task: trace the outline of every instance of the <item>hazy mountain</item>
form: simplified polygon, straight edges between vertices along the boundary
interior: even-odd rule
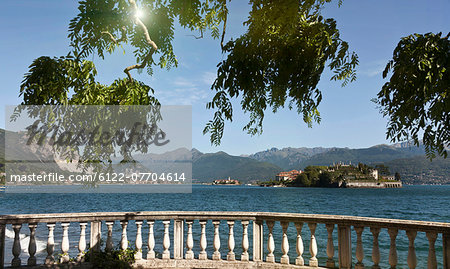
[[[65,170],[76,169],[76,164],[64,162],[55,157],[49,147],[34,146],[30,146],[25,149],[26,141],[20,133],[10,132],[6,133],[4,129],[0,129],[0,172],[5,172],[5,154],[6,148],[5,139],[5,135],[8,134],[8,145],[7,149],[11,160],[17,160],[12,163],[10,167],[11,171],[27,173],[32,173],[43,170],[48,172],[61,173]]]
[[[261,161],[268,162],[276,165],[284,169],[298,169],[301,165],[301,163],[305,161],[314,155],[326,152],[330,150],[330,148],[324,148],[320,147],[312,148],[293,148],[290,147],[281,149],[273,148],[264,151],[258,152],[254,154],[248,155],[248,157],[256,160]]]
[[[416,156],[411,158],[399,159],[389,161],[382,163],[389,168],[392,174],[399,172],[401,176],[401,179],[411,184],[450,184],[450,158],[445,159],[443,158],[436,158],[431,161],[424,156]]]
[[[261,161],[265,161],[281,167],[286,170],[291,169],[302,169],[310,165],[330,165],[336,162],[356,163],[360,162],[368,164],[373,163],[389,161],[394,159],[405,158],[424,155],[424,151],[423,147],[418,148],[414,146],[410,147],[404,144],[397,144],[393,145],[379,145],[368,148],[357,149],[341,148],[284,148],[280,150],[276,148],[273,148],[269,150],[258,152],[248,156],[251,158]]]
[[[216,179],[225,179],[229,177],[240,180],[241,182],[262,181],[273,179],[277,173],[283,170],[283,169],[273,164],[258,161],[250,158],[237,156],[232,156],[224,152],[210,153],[202,153],[195,149],[192,150],[193,162],[193,178],[201,182],[211,182]]]
[[[339,148],[333,148],[326,152],[314,155],[301,163],[301,169],[309,165],[330,165],[336,162],[355,163],[362,162],[360,163],[371,164],[385,162],[397,159],[411,158],[417,156],[423,156],[425,153],[423,148],[410,147],[398,147],[386,145],[379,145],[368,148],[357,149]]]

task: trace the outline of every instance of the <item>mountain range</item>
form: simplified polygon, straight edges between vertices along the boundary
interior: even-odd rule
[[[425,157],[424,146],[416,147],[407,143],[400,143],[391,145],[377,145],[372,147],[359,149],[341,148],[324,148],[320,147],[314,148],[285,148],[281,149],[273,148],[249,155],[233,156],[229,155],[224,152],[210,153],[204,154],[193,148],[193,177],[201,182],[210,182],[214,179],[230,177],[244,182],[273,180],[278,172],[304,168],[311,165],[330,165],[337,163],[356,164],[360,162],[373,166],[383,164],[390,169],[391,174],[398,172],[406,184],[450,184],[450,159],[436,158],[431,161]]]
[[[377,145],[372,147],[356,149],[344,148],[325,148],[321,147],[311,148],[294,148],[290,147],[281,149],[274,148],[248,155],[233,156],[221,151],[214,153],[203,153],[195,149],[178,149],[158,156],[148,155],[153,160],[161,159],[172,160],[186,160],[192,158],[192,176],[195,182],[211,182],[216,179],[223,179],[228,178],[237,179],[244,183],[270,180],[274,179],[277,173],[294,169],[303,169],[310,165],[331,165],[338,162],[356,164],[360,162],[373,166],[380,164],[387,166],[392,174],[398,172],[405,183],[418,184],[450,184],[450,159],[436,158],[431,161],[426,158],[423,146],[417,147],[404,142],[391,145]],[[4,151],[4,130],[0,131],[0,169],[4,171],[3,161]]]

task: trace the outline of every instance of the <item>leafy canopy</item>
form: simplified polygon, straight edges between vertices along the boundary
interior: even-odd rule
[[[450,46],[449,35],[443,38],[440,34],[427,33],[410,35],[401,39],[393,53],[393,59],[389,61],[383,73],[383,79],[391,75],[389,81],[385,83],[374,101],[379,105],[381,113],[388,118],[387,138],[394,142],[413,139],[415,145],[419,146],[421,136],[427,155],[431,159],[435,157],[436,153],[447,158],[447,149],[450,144],[450,75],[449,71],[450,65]]]
[[[212,86],[216,93],[212,101],[207,104],[207,108],[216,110],[213,120],[209,121],[204,129],[204,133],[211,133],[211,144],[220,144],[224,129],[224,120],[232,120],[233,113],[231,98],[238,98],[241,94],[241,108],[250,114],[250,122],[243,128],[252,135],[262,133],[262,125],[266,109],[270,108],[274,112],[286,105],[291,109],[295,107],[298,113],[302,115],[304,121],[311,127],[313,122],[320,122],[320,114],[317,108],[323,96],[317,86],[326,65],[334,72],[332,80],[343,80],[343,85],[356,79],[355,68],[358,63],[358,59],[355,53],[349,53],[348,44],[340,39],[339,33],[334,19],[324,19],[320,13],[323,4],[330,1],[283,1],[282,5],[275,1],[257,0],[251,0],[252,8],[248,19],[245,23],[248,27],[247,32],[235,40],[229,41],[223,49],[227,56],[218,66],[217,77]]]
[[[252,135],[261,133],[264,114],[269,107],[273,112],[286,105],[291,109],[295,108],[309,127],[314,122],[321,122],[318,107],[322,98],[321,90],[316,87],[326,66],[334,73],[332,80],[342,80],[344,85],[356,79],[355,68],[358,63],[357,55],[349,51],[348,44],[341,39],[334,18],[323,18],[320,11],[329,0],[286,0],[281,2],[266,0],[250,0],[251,10],[245,23],[247,30],[241,37],[224,42],[228,11],[226,0],[192,0],[188,1],[166,0],[144,0],[137,2],[133,0],[91,0],[79,2],[79,13],[70,21],[68,37],[72,48],[67,56],[57,58],[41,57],[34,61],[21,86],[21,93],[24,99],[23,104],[65,104],[134,105],[159,104],[150,86],[134,80],[131,73],[134,69],[144,70],[152,76],[154,67],[169,69],[178,65],[172,44],[176,23],[198,34],[200,39],[206,31],[214,38],[220,40],[225,59],[218,64],[217,77],[212,86],[216,94],[206,107],[216,110],[213,119],[207,123],[203,133],[211,133],[211,144],[219,144],[223,134],[225,120],[232,120],[231,98],[241,98],[241,108],[250,114],[250,121],[243,129]],[[136,62],[123,70],[128,78],[118,78],[110,85],[104,85],[95,81],[96,72],[94,64],[86,59],[89,55],[95,54],[102,58],[118,49],[132,48]],[[147,14],[142,19],[138,13]]]

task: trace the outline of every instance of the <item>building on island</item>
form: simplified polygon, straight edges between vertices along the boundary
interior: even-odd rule
[[[378,180],[378,170],[374,169],[372,170],[370,170],[370,175],[376,180]]]
[[[389,176],[383,176],[382,178],[385,180],[390,181],[394,181],[395,180],[395,176],[391,175],[387,175]]]
[[[276,181],[292,181],[296,179],[298,175],[299,175],[303,172],[300,170],[290,170],[292,171],[285,172],[281,172],[276,175]]]

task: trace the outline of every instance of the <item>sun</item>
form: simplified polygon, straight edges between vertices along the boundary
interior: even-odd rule
[[[137,9],[135,13],[136,18],[141,19],[145,16],[145,12],[144,14],[143,10],[139,9]]]

